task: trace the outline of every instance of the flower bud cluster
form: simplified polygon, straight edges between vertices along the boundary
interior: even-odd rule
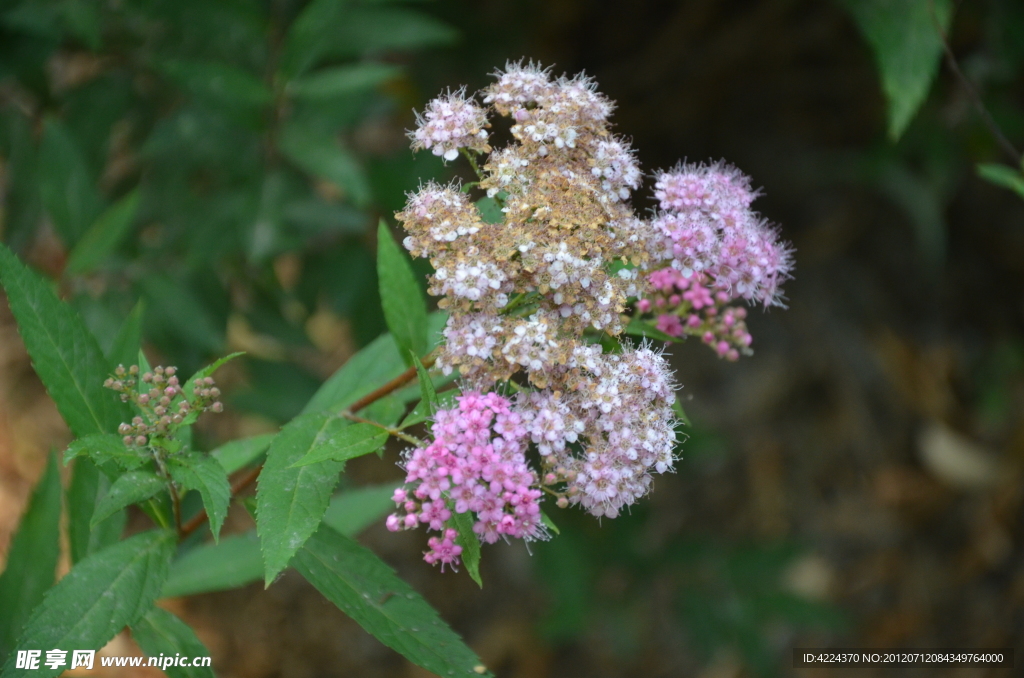
[[[434,439],[427,447],[413,449],[405,454],[406,486],[396,490],[393,498],[401,511],[388,517],[386,524],[391,531],[414,528],[421,524],[444,535],[430,540],[425,560],[457,566],[461,548],[453,545],[451,531],[446,526],[454,513],[475,513],[473,530],[483,542],[493,543],[503,536],[530,539],[542,538],[544,531],[540,516],[538,478],[526,462],[527,432],[520,414],[512,410],[512,402],[496,393],[469,392],[459,397],[456,408],[437,411],[432,428]]]
[[[145,447],[155,438],[170,438],[178,426],[182,425],[190,414],[208,411],[223,412],[223,406],[219,399],[221,393],[211,376],[198,379],[193,384],[191,399],[184,397],[176,368],[159,366],[141,374],[138,364],[126,368],[120,364],[115,370],[113,376],[105,380],[104,386],[119,393],[122,401],[134,403],[140,413],[128,423],[122,423],[117,430],[125,445],[132,447]]]
[[[722,357],[735,361],[741,353],[748,353],[751,339],[745,325],[746,309],[730,306],[738,302],[759,303],[765,306],[782,306],[781,284],[790,277],[792,254],[789,245],[780,241],[776,231],[749,207],[759,193],[751,189],[751,181],[737,169],[722,162],[708,165],[685,164],[656,176],[655,193],[661,209],[652,222],[662,236],[653,245],[654,271],[648,275],[649,291],[637,304],[638,311],[657,315],[657,328],[672,336],[698,336]]]

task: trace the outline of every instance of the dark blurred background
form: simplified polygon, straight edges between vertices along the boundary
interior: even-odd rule
[[[944,64],[927,101],[897,144],[887,138],[885,102],[871,52],[844,3],[800,0],[378,2],[349,0],[1,1],[0,13],[0,176],[3,240],[56,279],[105,342],[139,298],[145,301],[147,352],[188,369],[228,350],[247,350],[247,359],[225,369],[232,412],[196,432],[202,445],[269,430],[296,413],[324,378],[383,329],[373,267],[373,223],[394,212],[420,180],[459,172],[423,154],[411,156],[403,135],[427,100],[447,87],[480,88],[508,59],[531,58],[570,75],[584,69],[617,104],[616,131],[632,140],[646,172],[690,161],[725,158],[765,190],[755,206],[796,246],[795,279],[785,286],[789,309],[750,314],[755,354],[732,365],[694,342],[671,347],[690,420],[680,463],[631,514],[600,523],[575,511],[554,513],[562,535],[548,543],[484,548],[482,592],[464,575],[442,575],[420,561],[422,534],[389,534],[378,524],[361,537],[425,594],[502,678],[657,676],[1010,675],[966,668],[793,670],[791,647],[1001,647],[1024,639],[1024,199],[977,177],[976,163],[1002,160],[963,83]],[[296,576],[274,585],[171,601],[211,649],[219,676],[424,676],[360,630]],[[32,374],[5,307],[0,333],[0,544],[5,544],[48,449],[68,437]],[[958,5],[950,35],[951,48],[1005,135],[1024,146],[1024,6],[1015,0],[981,0]],[[349,474],[355,484],[398,479],[392,464],[363,459]],[[248,527],[242,512],[231,519],[234,530]]]

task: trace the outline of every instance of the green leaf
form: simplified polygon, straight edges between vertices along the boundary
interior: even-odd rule
[[[103,212],[89,228],[71,251],[65,272],[72,275],[86,273],[94,270],[115,250],[129,230],[135,218],[140,196],[137,188]]]
[[[340,411],[403,372],[404,368],[397,346],[392,336],[390,334],[379,337],[352,357],[324,383],[307,404],[302,412]]]
[[[233,473],[247,466],[255,461],[268,449],[276,434],[265,434],[257,436],[231,441],[217,448],[210,453],[211,457],[218,461],[228,474]]]
[[[393,238],[387,225],[382,218],[378,228],[378,261],[377,265],[381,302],[387,324],[399,347],[406,365],[412,366],[411,357],[405,353],[411,352],[412,356],[421,356],[425,353],[427,341],[427,313],[424,299],[409,261]]]
[[[421,401],[424,406],[424,410],[428,418],[433,416],[440,407],[440,402],[435,388],[427,371],[418,357],[414,355],[412,357],[416,369],[422,396]]]
[[[328,461],[342,462],[377,451],[383,446],[389,436],[388,432],[373,424],[361,423],[348,424],[346,420],[339,419],[329,425],[329,432],[324,439],[292,466],[297,467]]]
[[[362,63],[329,68],[292,81],[287,86],[288,93],[297,98],[317,100],[343,96],[371,89],[386,81],[393,79],[399,75],[403,69],[397,65],[378,63]]]
[[[197,397],[193,392],[197,381],[211,376],[224,364],[246,354],[243,352],[235,352],[218,359],[212,363],[200,369],[188,379],[182,387],[182,393],[184,397],[190,404],[195,402]],[[200,410],[193,409],[185,416],[183,424],[190,425],[196,421],[200,414]]]
[[[329,600],[384,644],[394,649],[414,663],[440,676],[470,676],[489,675],[474,652],[449,628],[430,605],[372,552],[325,525],[308,540],[295,559],[295,565],[299,572]]]
[[[145,310],[145,302],[140,299],[121,326],[107,355],[108,363],[113,366],[122,365],[129,366],[134,363],[141,347],[142,335],[142,328]]]
[[[262,579],[264,569],[259,537],[254,529],[243,534],[226,536],[217,543],[204,544],[193,549],[172,563],[161,597],[176,597],[237,588]]]
[[[543,525],[547,527],[550,531],[556,535],[560,535],[560,530],[550,517],[543,511],[541,511],[541,518]]]
[[[96,650],[105,645],[126,625],[132,625],[151,608],[164,583],[175,542],[174,532],[167,530],[152,530],[137,535],[89,556],[80,562],[47,593],[42,603],[34,611],[17,643],[17,647],[47,649],[58,648],[69,652],[77,649]],[[37,670],[17,669],[12,655],[6,663],[0,678],[17,678],[23,676],[49,678],[63,672],[63,668],[49,669],[44,666]]]
[[[675,415],[680,422],[687,426],[692,426],[691,422],[684,410],[678,396],[673,402],[672,408]]]
[[[264,569],[258,534],[254,530],[243,534],[224,537],[218,544],[204,544],[193,549],[174,562],[162,593],[162,597],[174,597],[237,588],[262,579]],[[395,487],[392,483],[347,490],[332,498],[322,522],[348,537],[353,537],[394,508],[394,503],[391,499]]]
[[[937,71],[943,49],[939,31],[947,32],[952,16],[951,0],[843,0],[874,52],[889,106],[889,136],[893,141],[898,140],[926,97]]]
[[[1020,197],[1024,198],[1024,172],[1005,165],[997,164],[986,164],[984,163],[977,166],[977,171],[980,177],[994,184],[1011,190],[1018,194]]]
[[[331,39],[332,27],[337,27],[344,19],[348,6],[348,0],[312,0],[303,10],[292,24],[284,38],[281,61],[281,70],[285,75],[295,76],[312,67],[326,49]]]
[[[187,624],[173,614],[159,607],[154,607],[143,617],[131,625],[132,637],[148,657],[158,657],[163,656],[171,658],[181,655],[194,658],[210,656],[210,652]],[[168,666],[162,669],[170,678],[215,678],[211,667],[196,667],[191,666]]]
[[[219,533],[227,514],[231,498],[231,489],[227,473],[218,461],[211,457],[195,453],[174,455],[167,460],[168,470],[173,480],[186,489],[199,492],[208,515],[210,528],[215,542],[219,540]]]
[[[286,567],[296,552],[317,528],[326,510],[344,463],[331,461],[300,467],[293,466],[298,460],[327,443],[347,422],[325,413],[312,413],[298,416],[284,427],[271,444],[257,487],[257,527],[263,550],[266,587]]]
[[[40,193],[43,205],[65,245],[69,247],[73,246],[101,212],[103,205],[93,174],[88,167],[83,152],[67,127],[58,119],[47,119],[44,124],[44,130],[39,152],[38,176]]]
[[[353,537],[394,509],[395,505],[392,499],[396,485],[394,483],[361,487],[344,491],[333,498],[323,518],[323,523],[346,536]]]
[[[270,103],[273,99],[273,95],[267,86],[259,79],[247,71],[220,61],[170,60],[160,64],[160,68],[172,79],[196,96],[210,102],[235,107],[258,109]]]
[[[368,406],[363,412],[361,416],[367,419],[381,424],[388,427],[394,427],[406,412],[407,406],[403,401],[394,395],[389,395],[378,400]]]
[[[128,448],[123,442],[122,438],[115,434],[94,434],[73,440],[65,452],[63,460],[65,466],[72,460],[84,455],[100,466],[113,462],[125,470],[132,470],[138,467],[148,460],[148,455],[143,451],[133,448]]]
[[[74,435],[80,437],[95,433],[114,432],[120,423],[128,419],[127,408],[113,391],[104,388],[103,383],[109,373],[108,365],[97,342],[74,311],[58,299],[46,281],[29,269],[5,246],[0,243],[0,277],[24,342],[37,372]]]
[[[166,481],[155,474],[147,471],[133,471],[120,476],[112,485],[106,495],[97,505],[89,526],[93,528],[101,521],[117,511],[133,504],[147,500],[166,488]]]
[[[115,543],[119,540],[126,524],[127,518],[125,511],[118,511],[93,528],[91,524],[96,507],[108,492],[112,482],[92,461],[83,457],[76,460],[74,464],[71,483],[67,493],[69,542],[72,563],[77,563],[87,556]]]
[[[10,544],[5,568],[0,576],[0,640],[0,656],[8,656],[14,653],[16,639],[32,610],[42,601],[45,591],[53,585],[60,548],[59,544],[62,490],[59,471],[55,457],[51,454],[43,476],[33,491],[28,507]]]
[[[665,342],[678,342],[681,338],[673,337],[659,330],[651,323],[635,318],[629,322],[623,333],[632,336],[643,337]]]
[[[295,165],[311,175],[327,180],[345,193],[358,208],[367,205],[371,196],[370,185],[362,166],[353,154],[333,137],[316,133],[308,128],[293,124],[285,125],[279,140],[279,150]]]
[[[421,400],[403,421],[400,428],[403,429],[423,422],[433,416],[433,413],[428,414],[433,408],[433,412],[439,409],[450,409],[455,406],[457,397],[462,394],[458,388],[453,388],[437,394],[437,405],[432,408],[425,400]]]
[[[476,202],[476,206],[484,222],[490,224],[502,224],[505,216],[499,203],[493,198],[485,197],[480,199]]]
[[[470,577],[483,589],[482,579],[479,570],[481,555],[481,547],[479,539],[473,530],[474,519],[470,512],[458,513],[454,511],[448,525],[457,531],[456,544],[462,547],[461,558]]]

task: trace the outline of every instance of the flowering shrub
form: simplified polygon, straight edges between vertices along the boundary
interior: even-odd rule
[[[463,566],[480,585],[480,546],[503,539],[546,540],[555,529],[542,500],[558,508],[578,506],[596,517],[614,518],[650,491],[656,475],[673,470],[680,409],[672,370],[650,340],[698,336],[727,359],[750,351],[743,302],[779,306],[791,252],[749,207],[756,194],[740,172],[722,164],[682,166],[654,177],[659,211],[638,216],[629,201],[644,179],[628,143],[608,128],[612,105],[586,76],[554,78],[538,65],[511,64],[477,97],[458,90],[429,103],[412,134],[412,146],[453,161],[463,154],[479,179],[464,186],[427,182],[397,216],[408,233],[404,247],[433,265],[428,287],[442,310],[430,315],[408,260],[381,221],[377,264],[382,306],[390,331],[351,358],[279,432],[231,442],[207,454],[195,448],[190,428],[202,412],[224,410],[212,374],[230,355],[184,381],[173,366],[150,368],[139,346],[142,312],[133,312],[106,356],[79,316],[9,250],[0,245],[0,279],[40,376],[76,438],[63,457],[74,466],[68,513],[73,569],[58,583],[25,576],[29,553],[53,554],[39,571],[55,571],[62,499],[59,475],[52,464],[33,500],[0,582],[0,601],[18,599],[17,608],[0,622],[0,641],[28,650],[99,649],[127,624],[148,653],[208,655],[189,627],[154,602],[158,597],[232,588],[262,577],[268,587],[289,565],[376,637],[429,671],[442,675],[486,675],[478,658],[421,597],[351,535],[396,504],[388,529],[430,529],[425,561],[454,569]],[[381,450],[391,436],[412,445],[402,456],[405,484],[334,492],[348,460]],[[255,534],[219,536],[230,503],[257,482],[256,501],[242,500],[256,520]],[[152,528],[122,540],[128,506],[136,505],[152,520]],[[496,117],[510,118],[511,143],[492,150],[488,129]],[[27,669],[8,660],[1,678],[24,675]],[[429,440],[412,434],[422,424],[429,424]],[[115,357],[139,356],[127,369]],[[418,396],[403,388],[418,380]]]
[[[661,210],[648,218],[637,217],[628,200],[643,178],[628,142],[611,134],[608,118],[614,107],[585,76],[553,78],[547,70],[521,62],[507,66],[476,100],[460,90],[430,102],[411,135],[413,149],[425,149],[453,161],[461,151],[478,171],[479,181],[463,188],[429,182],[412,195],[397,217],[409,234],[403,244],[415,256],[428,258],[434,268],[429,290],[450,313],[436,359],[445,375],[457,370],[466,391],[455,408],[438,412],[432,442],[406,455],[407,486],[393,495],[401,511],[388,518],[389,530],[410,529],[422,524],[446,536],[431,539],[427,562],[456,565],[462,549],[447,537],[452,514],[475,514],[472,531],[489,544],[500,537],[546,538],[537,501],[547,492],[559,506],[579,505],[596,516],[613,517],[648,492],[653,476],[673,469],[675,385],[663,354],[622,340],[632,301],[638,317],[656,315],[656,329],[668,336],[698,335],[721,356],[734,360],[751,345],[741,301],[777,306],[790,268],[790,250],[749,207],[756,195],[746,177],[726,164],[684,165],[656,176],[655,191]],[[510,118],[512,143],[492,152],[487,133],[489,116]],[[469,194],[481,189],[501,207],[501,223],[487,223]],[[534,470],[525,463],[525,446],[532,441],[540,455]],[[511,399],[496,392],[511,385],[518,391]]]

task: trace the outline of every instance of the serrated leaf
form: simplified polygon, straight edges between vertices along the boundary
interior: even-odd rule
[[[463,548],[460,557],[468,573],[481,589],[483,587],[482,580],[479,570],[481,555],[481,547],[479,539],[473,530],[474,520],[472,514],[468,512],[461,513],[453,512],[448,524],[452,528],[457,532],[455,543]]]
[[[392,336],[388,334],[378,338],[353,356],[325,382],[307,404],[303,413],[334,411],[340,411],[403,372],[404,368],[397,346]]]
[[[103,261],[120,243],[130,228],[136,215],[140,195],[138,189],[136,189],[105,210],[87,230],[71,251],[65,272],[73,275],[89,272],[96,269]]]
[[[421,402],[424,406],[428,418],[433,416],[439,408],[440,405],[438,396],[433,383],[427,371],[418,357],[414,355],[412,357],[416,369],[421,392]]]
[[[124,626],[133,624],[148,611],[162,588],[175,544],[175,534],[168,530],[151,530],[137,535],[89,556],[80,562],[47,593],[41,605],[35,609],[17,643],[19,648],[61,649],[66,651],[99,649],[112,639]],[[14,655],[8,658],[0,678],[19,678],[26,675],[35,678],[49,678],[64,672],[64,667],[52,669],[41,666],[39,670],[16,669]]]
[[[231,441],[222,445],[214,450],[210,454],[224,469],[229,475],[247,466],[255,461],[268,449],[276,434],[264,434],[257,436]]]
[[[216,459],[196,453],[174,455],[167,460],[168,469],[172,479],[186,489],[199,492],[208,515],[210,529],[215,542],[219,540],[219,533],[227,514],[231,498],[231,488],[226,471]]]
[[[504,214],[501,207],[494,198],[485,197],[476,201],[476,206],[484,222],[490,224],[499,224],[504,222]]]
[[[38,175],[39,189],[43,205],[66,246],[72,247],[103,209],[102,199],[96,186],[96,180],[87,165],[85,157],[78,143],[63,122],[55,119],[46,119],[38,158]]]
[[[394,395],[390,395],[376,401],[365,408],[361,416],[367,419],[384,425],[390,427],[396,425],[406,411],[407,407],[405,403]]]
[[[103,383],[109,373],[109,367],[97,342],[74,311],[58,299],[47,282],[27,267],[4,245],[0,244],[0,278],[26,347],[36,370],[65,421],[75,436],[80,437],[96,433],[114,432],[121,422],[127,420],[127,408],[113,391],[104,388]]]
[[[377,266],[381,301],[386,321],[407,366],[412,366],[410,353],[414,356],[421,356],[425,354],[427,339],[427,317],[425,301],[409,261],[392,236],[387,225],[382,218],[378,227],[378,262]]]
[[[133,471],[124,474],[115,480],[106,495],[97,505],[89,525],[92,529],[100,522],[117,511],[136,503],[144,501],[152,497],[167,487],[166,480],[149,471]]]
[[[476,655],[444,622],[430,605],[372,552],[325,525],[308,540],[295,559],[295,566],[301,574],[329,600],[384,644],[394,649],[414,663],[440,676],[472,676],[489,675]]]
[[[424,422],[433,415],[428,413],[430,407],[421,399],[420,403],[413,409],[401,424],[402,429]],[[462,394],[458,388],[453,388],[437,394],[437,405],[434,411],[441,409],[450,409],[455,406],[457,397]]]
[[[161,597],[174,597],[237,588],[259,580],[263,577],[264,567],[260,544],[256,530],[242,534],[224,537],[219,544],[204,544],[193,549],[172,563],[169,575]],[[395,485],[387,484],[357,488],[345,491],[333,497],[323,519],[323,523],[351,538],[394,508],[391,498]]]
[[[884,91],[888,100],[889,136],[894,141],[899,138],[925,99],[937,72],[943,48],[939,32],[948,30],[952,15],[951,0],[844,0],[846,5],[872,48],[880,71]]]
[[[94,434],[73,440],[63,455],[63,462],[66,466],[71,460],[84,455],[100,466],[110,463],[114,463],[124,470],[133,470],[142,465],[148,458],[146,454],[140,450],[126,447],[121,437],[115,434]]]
[[[986,164],[984,163],[977,166],[978,175],[984,179],[994,184],[1011,190],[1018,194],[1020,197],[1024,198],[1024,173],[1020,170],[1004,165],[998,164]]]
[[[328,461],[342,462],[374,452],[384,445],[388,437],[388,432],[373,424],[359,423],[349,424],[344,420],[338,420],[327,427],[323,440],[292,466],[297,467]]]
[[[130,366],[140,351],[142,338],[142,328],[145,310],[144,301],[140,299],[136,304],[121,326],[107,355],[108,363],[114,366],[121,365]]]
[[[34,489],[27,508],[11,541],[5,568],[0,575],[0,640],[0,658],[13,654],[17,637],[33,609],[42,601],[45,591],[53,586],[60,549],[59,545],[62,489],[56,458],[51,454],[42,478]]]
[[[312,413],[298,416],[284,427],[271,444],[257,487],[257,527],[263,549],[265,580],[267,587],[287,565],[295,553],[316,529],[326,510],[344,463],[331,461],[300,467],[292,466],[311,451],[325,444],[346,422],[326,413]]]
[[[174,657],[178,655],[195,658],[210,656],[210,652],[187,624],[173,614],[159,607],[154,607],[143,617],[131,625],[132,637],[148,657],[157,657],[161,656]],[[194,667],[190,661],[188,666],[168,666],[162,669],[170,678],[215,678],[211,667]]]
[[[68,517],[68,533],[72,563],[77,563],[90,554],[103,549],[117,542],[124,530],[127,519],[125,511],[118,511],[93,528],[91,522],[96,507],[109,490],[113,482],[92,462],[86,458],[79,458],[74,462],[71,483],[67,491]]]
[[[678,342],[681,338],[674,337],[657,329],[653,324],[634,317],[625,328],[624,333],[631,336],[643,337],[665,342]]]
[[[402,67],[396,65],[380,63],[361,63],[330,68],[296,79],[288,84],[287,91],[292,97],[314,100],[328,99],[360,92],[371,89],[386,81],[393,79],[402,73]]]
[[[309,174],[327,180],[343,191],[357,207],[365,206],[369,201],[371,196],[370,185],[362,165],[351,151],[341,145],[337,139],[316,133],[309,129],[293,124],[284,127],[278,143],[279,149],[290,161]]]

